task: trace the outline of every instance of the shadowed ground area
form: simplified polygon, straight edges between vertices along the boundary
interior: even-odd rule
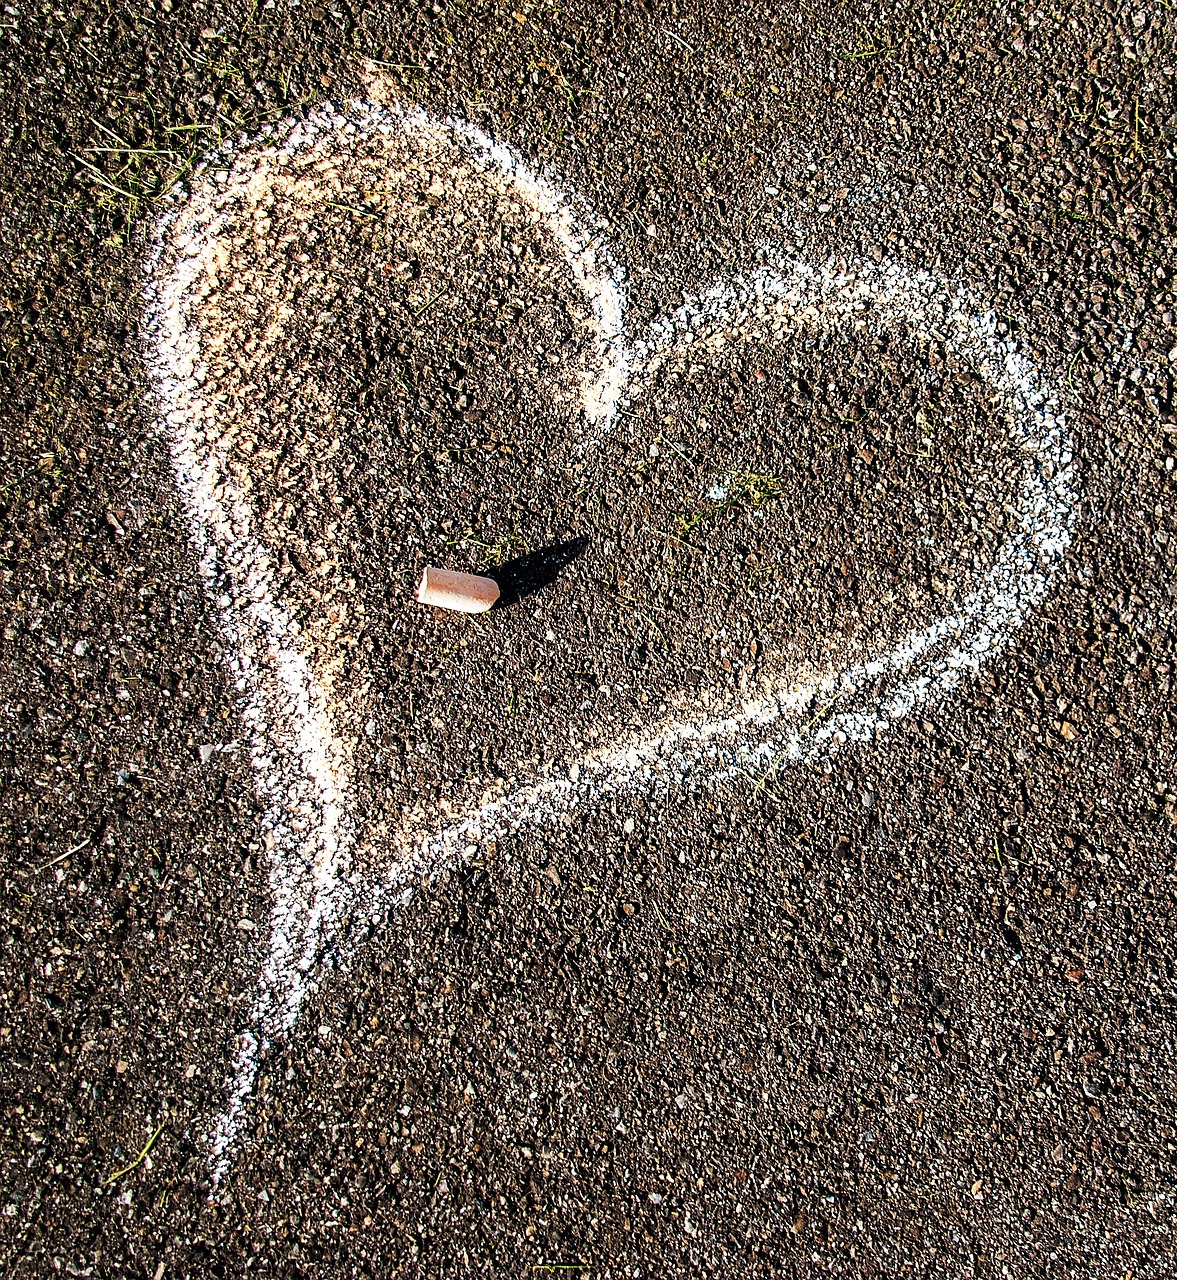
[[[592,543],[589,537],[583,535],[558,544],[519,556],[503,564],[489,569],[489,573],[499,585],[501,592],[498,608],[507,608],[517,604],[529,596],[553,585],[563,569],[584,554]]]

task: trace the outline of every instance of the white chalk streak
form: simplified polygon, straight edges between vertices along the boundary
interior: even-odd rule
[[[882,657],[806,685],[784,685],[718,718],[686,720],[583,760],[576,780],[550,778],[473,808],[443,830],[418,839],[382,881],[352,881],[357,913],[376,919],[417,880],[457,861],[472,842],[503,837],[525,825],[554,822],[572,809],[619,792],[662,787],[679,790],[751,770],[767,771],[830,758],[848,744],[885,740],[892,726],[917,710],[931,707],[1002,650],[1045,594],[1070,540],[1074,503],[1071,461],[1060,407],[1030,361],[998,333],[998,319],[964,291],[951,291],[929,274],[891,264],[839,263],[817,267],[799,260],[780,259],[754,273],[720,284],[654,326],[646,339],[634,344],[629,395],[639,395],[663,367],[724,348],[735,338],[784,338],[805,330],[850,336],[860,328],[940,341],[987,381],[1008,423],[1011,443],[1022,459],[1021,482],[1013,501],[1019,530],[955,612],[901,639]]]
[[[208,374],[200,344],[199,306],[224,257],[220,240],[234,206],[255,206],[281,174],[283,161],[355,138],[390,137],[459,147],[474,168],[498,175],[502,185],[533,210],[565,258],[592,311],[595,347],[584,389],[587,423],[597,435],[610,428],[626,373],[623,282],[595,223],[552,183],[530,171],[517,154],[463,121],[437,122],[418,109],[406,112],[361,102],[345,112],[323,109],[254,141],[223,149],[204,163],[185,202],[162,219],[148,264],[146,298],[149,367],[160,419],[167,429],[176,481],[188,518],[201,574],[216,606],[242,701],[270,856],[271,927],[269,945],[247,1029],[239,1039],[227,1107],[211,1135],[214,1179],[224,1175],[263,1050],[274,1037],[293,1026],[313,982],[321,951],[333,932],[341,904],[338,890],[354,837],[349,801],[352,746],[335,732],[326,694],[314,677],[291,619],[278,603],[271,556],[256,536],[250,504],[227,466],[226,440],[203,424],[212,420],[215,391],[204,386]]]
[[[1002,650],[1044,596],[1069,544],[1073,507],[1071,456],[1058,399],[1016,344],[1000,335],[991,309],[930,275],[893,264],[811,263],[780,258],[689,301],[636,342],[626,338],[624,280],[593,217],[554,183],[532,172],[517,153],[467,123],[362,102],[341,113],[330,108],[215,154],[194,180],[190,196],[163,220],[148,267],[147,310],[150,373],[202,576],[216,606],[241,697],[270,855],[271,930],[247,1029],[239,1037],[226,1106],[210,1136],[214,1180],[227,1171],[263,1049],[295,1024],[328,946],[343,947],[340,925],[347,918],[382,919],[407,901],[415,882],[460,859],[471,845],[545,822],[624,790],[693,788],[736,773],[827,759],[847,744],[884,741],[897,721],[942,699]],[[594,349],[582,394],[589,441],[608,431],[624,398],[640,397],[666,366],[693,370],[696,360],[741,340],[786,341],[807,332],[837,336],[891,332],[941,343],[988,381],[1022,462],[1019,486],[1010,497],[1018,530],[953,613],[904,637],[877,659],[802,685],[784,685],[713,718],[700,712],[585,757],[568,777],[520,780],[434,831],[403,830],[391,840],[390,865],[363,874],[352,869],[352,744],[333,728],[331,699],[315,677],[291,619],[277,603],[271,553],[254,532],[252,508],[226,465],[225,441],[202,425],[211,418],[216,388],[207,389],[197,312],[206,283],[215,277],[230,207],[257,203],[288,158],[330,148],[337,159],[345,140],[382,137],[461,147],[473,167],[494,175],[538,215],[593,311]]]

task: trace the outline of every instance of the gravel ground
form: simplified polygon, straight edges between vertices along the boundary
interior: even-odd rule
[[[1169,1277],[1177,1196],[1173,678],[1177,332],[1174,319],[1177,20],[1166,5],[740,6],[261,4],[241,11],[168,0],[134,9],[41,9],[18,0],[3,17],[3,484],[0,547],[3,871],[0,1256],[9,1275],[436,1275]],[[635,333],[779,244],[810,257],[903,263],[973,287],[1066,398],[1079,498],[1072,543],[1049,595],[999,658],[942,704],[827,762],[607,798],[501,839],[422,885],[404,909],[330,964],[292,1031],[268,1046],[227,1175],[213,1186],[208,1145],[266,953],[269,857],[227,638],[201,582],[147,381],[142,290],[156,216],[211,147],[324,106],[375,94],[471,121],[580,194],[599,217],[626,278]],[[202,314],[221,431],[280,572],[279,590],[353,745],[357,859],[375,869],[405,811],[458,805],[482,786],[659,724],[685,706],[729,707],[777,682],[871,656],[963,598],[1009,537],[1007,432],[985,384],[933,344],[863,332],[834,343],[747,336],[654,378],[595,452],[578,449],[566,409],[586,362],[584,299],[519,205],[445,155],[390,191],[372,191],[344,164],[279,194],[263,226],[242,219],[230,268]],[[441,562],[524,583],[523,597],[475,622],[411,603],[421,564]],[[537,584],[525,557],[566,547]]]

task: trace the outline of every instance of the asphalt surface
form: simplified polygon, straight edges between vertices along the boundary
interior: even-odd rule
[[[239,11],[165,1],[137,10],[4,7],[2,528],[3,871],[0,1256],[9,1275],[672,1275],[1164,1277],[1174,1272],[1175,1161],[1173,554],[1177,20],[1161,5],[930,6],[918,14],[881,6],[261,6]],[[145,264],[162,196],[220,141],[372,92],[375,75],[405,103],[470,120],[581,195],[605,224],[640,328],[780,243],[817,261],[845,256],[926,269],[973,288],[1065,397],[1079,495],[1071,545],[1046,600],[981,676],[880,743],[849,747],[830,762],[618,797],[510,836],[431,881],[323,980],[292,1031],[267,1050],[227,1177],[212,1185],[208,1145],[263,960],[270,903],[260,804],[218,611],[203,589],[147,383],[142,322]],[[252,383],[230,345],[217,375],[243,458],[271,451],[252,492],[311,647],[339,651],[368,865],[399,814],[654,723],[677,707],[749,697],[771,679],[864,656],[960,597],[1006,536],[1001,416],[976,378],[917,341],[746,342],[650,386],[588,464],[572,445],[560,401],[576,359],[577,301],[524,218],[483,201],[478,270],[452,217],[440,240],[338,202],[320,209],[299,288],[335,290],[339,323],[290,331]],[[514,571],[518,600],[477,624],[411,604],[419,565]],[[337,424],[340,446],[287,469],[319,419]],[[258,313],[284,299],[259,261]],[[555,570],[525,559],[564,546]]]

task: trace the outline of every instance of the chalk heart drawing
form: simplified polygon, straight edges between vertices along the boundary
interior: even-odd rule
[[[636,337],[627,330],[625,281],[602,226],[580,200],[467,122],[360,100],[340,109],[328,107],[227,146],[210,157],[162,217],[149,259],[145,292],[149,373],[203,580],[219,617],[263,809],[271,901],[269,935],[247,1025],[238,1035],[225,1104],[209,1135],[213,1181],[223,1178],[242,1130],[260,1057],[296,1023],[330,953],[346,961],[357,921],[387,921],[427,876],[526,826],[551,823],[575,808],[653,787],[687,788],[747,771],[825,760],[851,744],[883,743],[903,718],[937,704],[1001,651],[1046,593],[1069,545],[1075,506],[1072,455],[1057,395],[1012,338],[1001,336],[992,310],[967,290],[892,262],[808,261],[762,247],[760,267],[723,279]],[[875,659],[800,685],[783,683],[755,700],[689,716],[588,753],[567,772],[519,777],[430,830],[408,827],[391,838],[379,870],[356,870],[351,740],[337,723],[334,689],[309,656],[299,626],[280,601],[275,564],[219,419],[223,411],[199,309],[230,261],[228,239],[280,183],[311,183],[325,171],[337,173],[362,151],[368,181],[383,165],[390,187],[413,151],[457,156],[472,176],[530,211],[583,298],[592,340],[568,427],[588,450],[611,430],[618,410],[667,367],[705,368],[706,357],[741,339],[787,341],[805,333],[887,332],[939,343],[986,381],[1021,465],[1006,499],[1017,529],[948,615],[906,633]]]

